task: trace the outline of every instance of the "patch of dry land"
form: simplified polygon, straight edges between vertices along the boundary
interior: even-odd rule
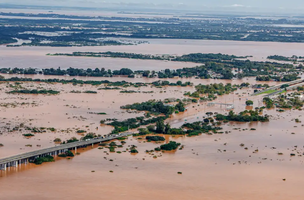
[[[169,104],[173,107],[177,104],[176,99],[189,99],[184,102],[185,112],[173,112],[165,122],[171,125],[171,131],[164,134],[157,134],[150,131],[147,135],[138,135],[138,129],[130,130],[135,134],[123,139],[111,141],[105,144],[79,149],[73,158],[63,158],[55,157],[55,163],[32,164],[22,165],[0,172],[0,200],[60,199],[64,200],[77,199],[139,199],[171,199],[254,200],[258,199],[271,200],[302,199],[304,193],[302,189],[303,149],[303,111],[292,109],[279,112],[274,108],[261,110],[260,116],[269,116],[269,121],[265,122],[217,122],[214,113],[228,115],[229,111],[226,106],[215,105],[211,106],[209,102],[233,104],[235,113],[264,106],[262,96],[250,96],[253,92],[251,86],[238,89],[232,93],[219,96],[214,100],[196,102],[193,98],[183,94],[195,91],[194,85],[209,84],[208,80],[193,80],[194,86],[181,87],[177,86],[156,87],[151,85],[136,87],[132,86],[119,87],[114,90],[114,86],[103,85],[49,83],[41,82],[1,82],[0,87],[1,94],[0,115],[0,158],[61,144],[53,141],[58,138],[63,142],[73,137],[80,139],[90,132],[99,135],[109,134],[114,128],[106,123],[115,118],[120,121],[136,117],[148,119],[147,112],[120,108],[122,106],[145,102],[153,99]],[[186,134],[182,135],[174,135],[172,130],[195,122],[204,122],[212,127],[221,127],[216,131],[209,131],[190,137]],[[172,142],[181,143],[175,150],[167,151],[164,149],[156,150],[163,145]],[[145,136],[160,136],[165,138],[159,141],[148,141]],[[247,99],[253,100],[254,105],[247,107],[245,103]],[[243,81],[235,80],[224,83],[239,84]],[[182,128],[183,132],[189,130],[189,126]],[[255,80],[249,79],[250,84],[255,84]],[[156,117],[156,113],[151,113],[151,118]],[[168,102],[169,97],[172,102]]]

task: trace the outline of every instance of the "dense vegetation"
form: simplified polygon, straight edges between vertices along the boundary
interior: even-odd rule
[[[210,124],[210,120],[206,119],[205,121],[201,121],[190,123],[186,123],[180,128],[171,128],[171,126],[167,123],[166,125],[163,120],[164,119],[160,119],[160,120],[156,122],[156,126],[150,126],[146,128],[148,129],[141,129],[139,135],[143,135],[151,133],[149,132],[155,133],[173,135],[179,135],[196,136],[203,133],[208,133],[206,134],[213,133],[217,133],[217,131],[222,129],[221,127]]]
[[[297,59],[303,59],[304,57],[299,57],[294,55],[291,57],[282,56],[278,55],[274,55],[266,57],[269,59],[280,61],[288,61],[295,62],[299,60]]]
[[[36,82],[55,83],[59,83],[66,84],[70,83],[74,85],[80,84],[80,85],[84,84],[97,85],[101,85],[103,84],[107,86],[105,87],[97,89],[100,90],[117,90],[122,89],[118,87],[126,87],[124,88],[131,87],[142,87],[150,85],[157,87],[168,86],[189,86],[193,85],[192,83],[188,82],[183,83],[180,81],[175,82],[177,83],[171,83],[168,81],[157,81],[150,83],[144,83],[140,82],[134,83],[124,81],[120,81],[112,82],[108,80],[96,81],[90,81],[92,80],[86,81],[75,79],[68,80],[62,79],[41,79],[23,78],[15,77],[6,79],[2,76],[0,76],[0,81],[11,82]],[[79,93],[79,91],[71,91],[71,93]]]
[[[196,91],[192,93],[188,92],[184,94],[187,96],[188,96],[196,98],[201,98],[201,95],[207,96],[208,101],[209,100],[213,100],[217,98],[217,95],[221,96],[222,95],[231,93],[235,91],[239,88],[249,87],[249,83],[243,83],[240,85],[233,85],[229,83],[225,85],[221,83],[214,83],[216,84],[202,85],[202,84],[195,86],[196,90]]]
[[[268,97],[264,97],[266,98],[263,98],[263,102],[266,104],[266,108],[270,109],[271,108],[274,106],[274,103],[272,99]]]
[[[165,138],[161,136],[146,136],[146,140],[151,141],[165,141]]]
[[[130,153],[136,154],[137,152],[138,154],[138,150],[134,148],[130,150]]]
[[[29,133],[27,134],[23,134],[24,137],[32,137],[36,135]]]
[[[34,159],[35,160],[31,162],[35,164],[38,165],[39,165],[43,163],[44,162],[54,162],[54,157],[50,156],[51,155],[47,155],[43,157],[41,157]]]
[[[176,110],[180,112],[184,112],[185,110],[184,103],[181,101],[180,100],[176,106],[166,105],[161,101],[151,100],[149,101],[140,103],[136,103],[131,105],[122,106],[121,108],[124,109],[131,109],[141,111],[147,111],[157,115],[162,114],[163,114],[167,116],[173,114],[174,111]]]
[[[71,151],[67,151],[63,153],[58,155],[60,157],[74,157],[74,155]]]
[[[61,53],[49,54],[47,55],[54,56],[65,56],[86,57],[101,57],[122,58],[134,59],[151,60],[167,60],[169,61],[188,62],[203,63],[211,61],[216,61],[221,62],[222,60],[226,61],[230,61],[234,59],[242,59],[250,57],[248,56],[239,56],[223,54],[217,53],[219,54],[207,53],[209,54],[195,53],[189,54],[181,56],[163,55],[138,54],[134,53],[118,52],[113,52],[107,51],[109,52],[75,52],[68,54],[70,53]]]
[[[75,137],[73,137],[67,140],[68,141],[63,141],[62,144],[71,143],[80,141]]]
[[[164,144],[160,146],[161,151],[162,150],[169,151],[176,150],[181,144],[174,141],[170,141],[168,144]]]
[[[153,124],[160,120],[164,120],[168,117],[164,117],[160,116],[162,117],[150,118],[149,118],[145,120],[144,117],[131,118],[123,121],[119,121],[115,120],[113,122],[106,124],[109,125],[110,125],[114,127],[114,130],[111,132],[114,134],[121,132],[128,131],[126,130],[137,128],[141,126],[146,125]],[[100,123],[104,123],[103,121]]]
[[[256,79],[258,81],[281,81],[286,82],[293,81],[301,78],[299,76],[297,73],[291,73],[293,74],[289,74],[280,76],[275,75],[277,76],[257,76]]]
[[[123,106],[120,108],[125,109],[133,109],[141,111],[145,111],[149,112],[145,114],[145,117],[140,117],[132,118],[122,121],[118,121],[115,119],[109,119],[113,122],[108,123],[107,125],[115,126],[114,127],[114,131],[113,129],[112,133],[117,133],[126,131],[130,129],[138,128],[141,126],[145,126],[147,125],[156,123],[157,125],[160,124],[164,124],[164,121],[172,115],[174,111],[180,112],[184,112],[185,110],[184,104],[181,100],[175,99],[174,98],[173,102],[177,101],[178,103],[174,106],[165,104],[161,101],[151,100],[146,102],[138,103],[137,103],[130,105]],[[161,133],[163,132],[160,128],[158,125],[155,132]],[[156,115],[163,115],[165,116],[151,117],[151,116],[150,112]],[[144,135],[149,133],[147,132],[143,133],[140,133],[140,135]],[[103,119],[101,122],[103,125],[105,122]],[[164,128],[165,130],[165,125]]]
[[[200,121],[191,123],[185,123],[182,127],[182,128],[186,128],[188,130],[184,133],[187,134],[189,136],[195,136],[204,133],[208,133],[206,134],[212,133],[216,133],[220,130],[222,130],[222,128],[218,126],[211,125],[210,122],[214,120],[210,119],[205,119],[204,121]],[[173,133],[177,133],[175,132],[170,132]]]
[[[15,93],[22,94],[48,94],[55,95],[60,93],[59,91],[49,90],[35,90],[37,89],[29,90],[24,89],[22,90],[14,90],[7,93],[12,94],[17,94]]]
[[[275,77],[277,73],[279,74],[288,72],[291,73],[295,73],[304,68],[303,66],[298,66],[296,67],[290,64],[285,64],[266,62],[258,62],[247,60],[235,60],[236,56],[219,54],[202,54],[199,53],[195,54],[189,54],[180,57],[189,63],[193,57],[192,61],[203,65],[195,67],[173,70],[167,69],[160,71],[139,70],[135,71],[127,68],[123,68],[119,70],[105,70],[104,68],[86,69],[69,68],[65,70],[60,68],[54,69],[55,68],[44,69],[40,72],[30,68],[26,69],[14,68],[13,69],[7,68],[1,68],[0,73],[19,74],[35,74],[56,75],[83,76],[102,77],[123,76],[127,76],[134,79],[135,75],[140,75],[144,77],[153,78],[157,77],[160,78],[187,77],[195,77],[203,79],[216,78],[225,79],[240,78],[252,76],[270,76]],[[177,85],[186,86],[187,84],[183,85],[180,81]],[[140,54],[133,54],[141,58]],[[125,53],[118,53],[123,55]],[[201,57],[201,60],[197,59]]]
[[[144,59],[163,60],[185,62],[190,62],[201,63],[205,65],[192,68],[186,68],[175,70],[171,70],[167,69],[163,71],[159,72],[141,71],[135,71],[134,74],[141,74],[145,77],[153,77],[157,76],[160,78],[171,78],[176,76],[183,77],[197,77],[206,79],[211,78],[231,79],[235,77],[240,78],[249,76],[266,75],[270,75],[277,71],[278,73],[285,72],[293,72],[297,69],[293,65],[289,64],[284,64],[268,62],[259,62],[247,60],[237,60],[243,58],[247,58],[248,56],[243,57],[239,57],[234,55],[216,54],[207,54],[197,53],[189,54],[181,56],[165,55],[158,56],[152,55],[148,55],[131,53],[111,52],[100,52],[96,53],[92,52],[75,52],[71,54],[62,54],[58,53],[53,55],[79,56],[100,57],[127,58],[132,59]],[[118,75],[122,72],[116,71],[114,75]],[[133,77],[131,71],[126,75]],[[237,72],[235,75],[232,71]]]
[[[251,100],[247,100],[246,103],[247,106],[249,106],[253,105],[254,102]]]
[[[287,109],[295,108],[299,109],[303,107],[304,103],[299,97],[299,94],[295,93],[291,93],[293,94],[287,94],[290,96],[285,95],[281,95],[275,99],[273,103],[279,108],[289,108]]]
[[[241,112],[238,114],[236,114],[232,111],[230,111],[228,115],[217,114],[216,117],[215,115],[216,120],[221,121],[225,120],[226,121],[230,121],[245,122],[249,122],[256,121],[265,122],[269,121],[269,117],[268,115],[260,116],[259,111],[255,110],[256,111],[250,110],[251,111],[246,110],[246,111]]]

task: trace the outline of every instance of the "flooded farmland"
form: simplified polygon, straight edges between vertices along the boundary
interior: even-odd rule
[[[49,163],[38,166],[31,164],[1,172],[1,199],[15,199],[22,198],[27,200],[34,198],[53,199],[59,197],[63,199],[79,199],[88,198],[115,199],[119,198],[134,199],[176,198],[181,199],[254,199],[262,197],[270,200],[274,197],[281,200],[291,197],[295,199],[301,199],[302,195],[301,185],[302,179],[300,175],[303,167],[303,161],[301,156],[290,157],[290,152],[297,152],[304,153],[301,141],[303,134],[300,127],[296,128],[289,122],[292,118],[289,112],[275,121],[264,124],[254,125],[257,129],[256,131],[242,130],[250,128],[251,124],[232,124],[225,127],[225,131],[232,131],[228,134],[216,135],[204,135],[197,137],[170,137],[166,139],[181,142],[185,147],[181,150],[171,153],[154,153],[158,158],[144,152],[157,146],[160,144],[148,143],[136,137],[129,137],[121,151],[126,150],[130,144],[138,146],[138,155],[131,155],[127,152],[119,153],[110,153],[105,149],[100,149],[96,146],[80,150],[80,154],[70,160],[64,159],[57,160],[53,163]],[[20,194],[11,191],[10,184],[20,190]],[[242,129],[234,130],[234,126]],[[182,171],[182,176],[176,173]],[[296,116],[302,113],[295,113]],[[290,134],[295,131],[295,135]],[[278,155],[279,151],[283,155]],[[244,147],[239,146],[243,143]]]
[[[301,200],[304,195],[302,187],[303,155],[304,157],[303,109],[285,109],[279,112],[276,108],[266,109],[261,113],[269,116],[269,122],[229,122],[221,124],[222,130],[215,133],[205,133],[190,137],[183,135],[159,135],[166,139],[161,142],[150,142],[143,136],[132,135],[125,139],[125,145],[119,140],[113,141],[122,145],[111,153],[108,147],[96,145],[80,148],[73,158],[60,158],[56,156],[54,162],[37,165],[30,163],[0,171],[0,200],[31,200],[40,199],[47,200],[94,199],[153,200],[157,199],[206,200],[284,200],[288,199]],[[145,78],[141,77],[129,78],[125,76],[103,77],[56,76],[7,74],[0,74],[6,78],[17,77],[39,79],[87,80],[98,81],[124,81],[132,83],[145,83],[149,85],[138,87],[132,86],[107,89],[105,84],[93,85],[85,84],[8,81],[0,82],[0,159],[18,154],[60,145],[60,142],[54,142],[58,137],[62,142],[74,137],[81,139],[89,132],[102,136],[109,134],[115,127],[100,123],[108,119],[123,120],[144,116],[146,112],[120,108],[124,105],[145,102],[153,99],[163,101],[168,98],[180,99],[189,98],[185,93],[195,91],[195,86],[222,83],[240,84],[248,82],[250,86],[219,96],[213,100],[187,103],[185,112],[174,112],[165,122],[173,128],[180,128],[183,124],[201,121],[207,118],[207,112],[218,113],[228,115],[230,110],[223,104],[232,105],[236,113],[265,106],[262,96],[251,96],[255,89],[251,87],[256,84],[277,85],[274,81],[256,81],[256,77],[229,80],[188,78]],[[136,70],[156,70],[188,68],[199,65],[194,63],[113,58],[63,57],[47,56],[48,53],[97,52],[109,51],[148,54],[165,54],[180,55],[192,53],[220,53],[241,56],[253,56],[250,60],[267,61],[268,55],[304,55],[303,44],[295,43],[257,42],[157,39],[148,39],[146,44],[122,46],[84,47],[10,47],[0,46],[0,67],[15,68],[35,68],[39,69],[54,68],[102,68],[114,70],[125,68]],[[60,93],[55,95],[8,93],[17,89],[54,90]],[[192,87],[171,86],[155,87],[150,84],[155,81],[192,82]],[[153,151],[157,147],[175,140],[184,147],[173,151]],[[138,153],[133,155],[129,152],[133,145],[137,147]],[[250,106],[246,106],[247,99],[255,102]],[[31,130],[43,130],[36,132]],[[134,133],[138,130],[132,129]],[[25,136],[30,133],[34,135]]]
[[[1,199],[9,200],[22,198],[26,200],[35,198],[48,199],[60,198],[67,199],[99,198],[104,199],[156,199],[174,198],[181,199],[256,199],[262,197],[266,199],[284,199],[289,198],[300,199],[303,194],[301,188],[301,174],[303,163],[301,156],[304,152],[302,141],[303,136],[301,124],[293,122],[295,116],[304,122],[301,111],[288,111],[279,115],[274,109],[264,111],[272,116],[270,122],[234,123],[229,123],[223,126],[225,133],[192,137],[166,136],[166,141],[176,141],[184,145],[184,149],[169,153],[148,153],[144,151],[153,149],[161,144],[148,142],[140,137],[129,137],[123,147],[118,149],[123,153],[110,153],[107,149],[96,146],[79,149],[80,154],[71,159],[57,158],[54,163],[46,163],[39,166],[32,164],[23,165],[0,172]],[[112,128],[107,126],[100,126],[99,121],[104,118],[116,117],[120,120],[143,115],[142,111],[128,113],[118,108],[123,105],[151,99],[163,99],[170,97],[182,98],[185,91],[193,91],[193,87],[175,87],[157,88],[143,87],[137,90],[155,92],[150,94],[122,94],[117,91],[109,91],[97,90],[99,86],[63,84],[29,83],[23,83],[22,87],[33,88],[59,89],[60,94],[55,96],[10,94],[2,93],[1,103],[14,103],[15,107],[11,105],[1,108],[2,128],[1,143],[5,144],[0,149],[0,156],[4,157],[54,145],[53,140],[58,137],[64,140],[74,136],[80,138],[75,130],[82,129],[100,134],[108,134]],[[207,111],[223,113],[229,112],[220,106],[210,107],[203,103],[189,105],[185,113],[175,115],[167,120],[172,126],[180,127],[185,121],[190,122],[202,120]],[[232,94],[219,97],[215,102],[234,103],[236,113],[245,109],[244,101],[248,98],[261,98],[249,96],[253,89],[243,89]],[[17,125],[21,123],[28,126],[39,127],[54,127],[56,131],[48,131],[44,133],[36,133],[34,137],[28,138],[21,135],[27,132],[6,132],[4,128]],[[98,94],[71,94],[71,90],[96,90]],[[139,153],[132,156],[126,149],[132,145],[136,145]],[[7,83],[1,83],[2,92],[9,91],[12,86]],[[107,116],[100,116],[89,114],[91,112],[106,112]],[[10,189],[11,185],[19,189],[19,193],[14,192]],[[297,156],[289,157],[294,152]],[[253,126],[257,130],[249,130]]]

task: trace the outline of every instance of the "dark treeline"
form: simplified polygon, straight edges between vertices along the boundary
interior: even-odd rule
[[[207,120],[191,123],[187,123],[182,126],[182,127],[187,129],[186,133],[190,136],[197,135],[203,133],[207,133],[211,132],[213,133],[217,133],[218,130],[222,130],[222,128],[218,126],[215,126],[208,123],[213,120],[211,120],[205,119]]]
[[[30,162],[35,164],[38,165],[39,165],[45,162],[54,162],[55,160],[53,159],[55,158],[49,155],[45,155],[47,156],[35,158],[32,162],[31,160]]]
[[[269,59],[280,61],[287,61],[294,62],[299,61],[303,62],[303,60],[297,60],[300,59],[304,59],[304,57],[300,56],[293,55],[292,57],[289,57],[277,55],[274,55],[266,57]]]
[[[181,128],[172,128],[167,124],[165,125],[163,121],[158,122],[156,125],[156,129],[154,130],[150,128],[150,131],[163,134],[174,135],[180,135],[195,136],[199,135],[203,133],[209,134],[210,132],[213,133],[217,133],[217,131],[222,129],[221,127],[215,126],[211,124],[209,124],[209,120],[200,122],[202,121],[192,123],[188,123],[184,124]]]
[[[209,53],[205,54],[199,53],[194,53],[181,56],[163,55],[140,54],[133,53],[119,52],[113,52],[109,51],[107,52],[74,52],[70,54],[68,53],[61,53],[49,54],[47,55],[56,56],[67,56],[84,57],[82,56],[89,57],[104,57],[119,58],[138,59],[147,60],[145,59],[152,60],[165,60],[172,61],[187,62],[191,62],[202,63],[210,61],[230,61],[236,59],[242,59],[250,57],[251,56],[239,56],[223,54],[219,53],[217,54]]]
[[[110,86],[114,86],[112,87],[98,88],[102,90],[122,89],[118,87],[142,87],[150,85],[157,86],[155,87],[164,86],[185,86],[194,85],[190,82],[182,83],[178,80],[177,83],[171,83],[168,81],[156,81],[152,83],[140,83],[142,82],[133,83],[124,81],[120,81],[112,82],[108,80],[96,81],[86,81],[74,79],[69,80],[59,79],[40,79],[24,78],[14,77],[6,79],[2,76],[0,76],[0,81],[11,82],[36,82],[55,83],[59,83],[66,84],[70,83],[74,85],[80,84],[99,85],[106,84],[104,85]]]
[[[137,129],[139,130],[139,136],[145,135],[153,133],[154,134],[177,135],[197,136],[203,133],[210,134],[215,133],[219,133],[218,131],[222,129],[222,128],[215,123],[213,119],[204,119],[204,121],[200,121],[191,123],[187,123],[183,125],[179,128],[171,128],[171,127],[168,123],[166,124],[164,123],[164,119],[161,119],[156,122],[156,125],[151,125],[146,128]]]
[[[30,68],[26,69],[18,68],[9,69],[11,68],[2,68],[0,69],[0,73],[17,74],[36,74],[53,75],[64,76],[62,75],[77,76],[82,76],[101,77],[110,77],[114,75],[129,75],[133,74],[133,71],[127,68],[123,68],[119,70],[114,70],[113,72],[110,70],[105,70],[104,68],[98,69],[100,68],[93,69],[87,69],[69,68],[66,70],[64,70],[59,67],[60,68],[54,69],[55,68],[45,69],[41,69],[43,70],[38,72],[38,71],[34,69]]]
[[[248,111],[248,110],[241,112],[238,114],[236,114],[232,111],[230,111],[228,115],[217,114],[216,117],[215,115],[216,120],[221,121],[230,121],[245,122],[249,122],[256,121],[265,122],[269,121],[269,117],[268,115],[260,116],[259,111],[257,110],[253,111],[253,110]]]
[[[220,61],[209,60],[205,62],[199,62],[205,65],[189,68],[185,68],[174,70],[166,69],[158,72],[154,71],[146,70],[140,70],[134,71],[127,68],[123,68],[119,70],[106,70],[105,68],[85,69],[69,68],[65,70],[60,68],[54,69],[55,68],[43,69],[42,71],[38,71],[30,68],[26,69],[16,68],[0,68],[0,73],[19,74],[33,74],[56,75],[63,76],[61,75],[78,76],[105,77],[110,77],[118,75],[127,76],[131,78],[135,77],[135,75],[142,75],[143,77],[152,78],[158,77],[159,78],[188,77],[195,77],[204,79],[215,78],[225,79],[240,78],[251,76],[266,75],[274,75],[274,73],[289,72],[296,72],[296,70],[300,70],[302,68],[296,68],[290,64],[285,64],[266,62],[254,62],[247,60],[246,61],[240,60],[218,60]],[[227,57],[235,57],[221,54],[211,54],[214,56]],[[201,55],[205,56],[210,54],[192,54],[195,55]],[[183,61],[187,62],[191,62],[191,59]],[[210,59],[208,55],[206,59]],[[183,55],[188,57],[190,55]]]
[[[181,144],[174,141],[170,141],[168,144],[164,144],[160,146],[161,151],[162,150],[169,151],[176,150]]]
[[[131,105],[122,106],[121,108],[124,109],[132,109],[140,111],[147,111],[147,112],[144,117],[140,117],[128,119],[123,121],[117,121],[116,119],[112,120],[113,122],[106,124],[114,127],[114,129],[111,133],[117,133],[126,131],[130,129],[138,128],[141,126],[145,126],[147,125],[156,123],[157,127],[155,131],[158,133],[162,133],[163,132],[161,128],[165,129],[164,122],[164,120],[168,119],[173,113],[174,111],[179,112],[184,112],[185,110],[184,104],[182,101],[178,100],[177,99],[178,103],[174,106],[170,105],[165,105],[162,101],[151,100],[149,101],[140,103],[136,103]],[[151,113],[158,116],[159,117],[151,117]],[[103,125],[106,121],[100,121]],[[166,115],[164,116],[160,116],[158,115]]]
[[[256,79],[258,81],[280,81],[287,82],[296,80],[302,78],[300,77],[299,77],[297,73],[292,73],[294,74],[290,74],[281,76],[257,76]]]
[[[75,52],[71,54],[52,54],[55,55],[76,56],[99,57],[106,57],[119,58],[160,60],[174,61],[185,62],[191,62],[204,64],[204,66],[189,68],[180,69],[175,71],[166,70],[163,72],[158,72],[158,78],[171,78],[175,76],[184,77],[188,77],[213,78],[231,79],[235,77],[240,78],[251,76],[263,75],[267,75],[272,74],[275,72],[285,72],[295,70],[294,66],[290,64],[284,64],[272,62],[261,62],[246,60],[237,60],[243,58],[247,58],[248,56],[243,57],[239,57],[234,55],[218,54],[207,54],[197,53],[189,54],[181,56],[163,55],[150,55],[130,53],[114,52],[100,52],[96,53],[92,52]],[[142,76],[149,77],[153,77],[156,75],[149,73],[145,72]],[[235,75],[233,71],[237,73]],[[214,73],[213,75],[210,71]]]
[[[99,85],[105,84],[108,86],[117,86],[126,87],[130,86],[137,87],[145,86],[149,85],[145,83],[139,83],[141,82],[136,83],[132,83],[124,81],[122,81],[112,82],[107,80],[97,81],[86,81],[74,79],[69,80],[61,79],[40,79],[24,78],[14,77],[6,79],[4,77],[0,76],[0,81],[13,82],[36,82],[55,83],[59,83],[66,84],[71,83],[74,85],[80,84]]]
[[[165,105],[162,101],[150,100],[150,101],[139,103],[137,103],[130,105],[123,106],[120,108],[125,109],[131,109],[141,111],[147,111],[157,115],[162,114],[166,115],[167,116],[173,114],[174,111],[183,112],[185,111],[184,103],[181,101],[178,102],[177,105],[174,106],[170,105]]]
[[[37,89],[30,90],[25,89],[21,90],[14,90],[7,93],[12,94],[50,94],[55,95],[60,93],[59,91],[49,90],[35,90]]]
[[[296,58],[288,57],[276,55],[272,55],[274,56],[269,56],[266,58],[279,61],[295,61],[298,59]]]
[[[217,95],[222,96],[220,95],[229,94],[239,89],[247,87],[251,84],[247,83],[243,83],[240,85],[233,85],[229,83],[225,85],[222,83],[213,83],[215,84],[203,85],[202,84],[195,86],[196,90],[196,91],[192,93],[188,92],[184,94],[187,96],[189,96],[195,98],[200,98],[204,99],[213,100],[217,98]],[[203,97],[201,96],[202,94],[203,96]]]
[[[123,121],[119,121],[115,120],[113,122],[106,124],[109,125],[110,125],[114,127],[114,129],[111,134],[115,134],[120,132],[124,132],[130,129],[138,128],[141,126],[150,125],[148,124],[153,124],[159,121],[164,120],[168,118],[168,116],[164,117],[165,116],[161,116],[159,117],[158,117],[146,119],[143,117],[131,118]],[[101,121],[102,125],[104,122],[105,121]]]
[[[146,136],[146,140],[151,141],[165,141],[165,138],[161,136]]]

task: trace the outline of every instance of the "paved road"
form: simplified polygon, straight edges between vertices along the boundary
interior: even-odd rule
[[[12,156],[10,157],[0,159],[0,165],[3,165],[8,163],[17,161],[30,158],[37,156],[43,155],[62,150],[71,149],[77,147],[85,146],[94,144],[107,141],[132,134],[133,133],[128,132],[126,133],[121,133],[120,135],[116,135],[104,136],[104,138],[97,138],[86,141],[82,141],[70,143],[48,148],[34,151],[21,154]]]
[[[258,95],[264,92],[271,90],[277,89],[281,87],[281,86],[286,84],[290,85],[300,83],[304,81],[304,79],[298,79],[298,80],[287,82],[282,83],[268,88],[264,90],[257,92],[251,95],[252,96]]]

